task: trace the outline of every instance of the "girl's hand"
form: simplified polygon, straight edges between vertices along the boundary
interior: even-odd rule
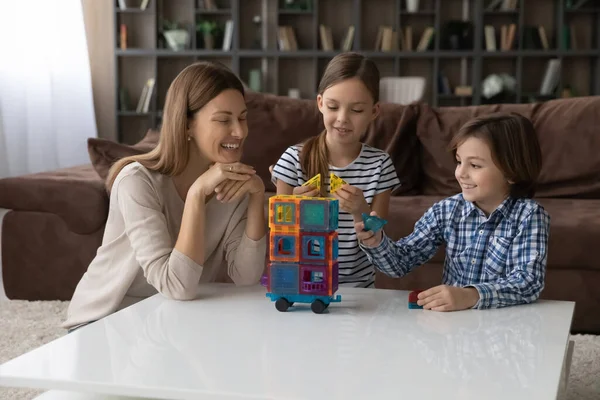
[[[382,233],[382,229],[375,233],[372,231],[364,231],[364,222],[361,221],[354,224],[358,240],[362,243],[367,247],[373,248],[378,246],[381,242],[383,234]],[[377,213],[373,211],[369,214],[372,216],[377,216]]]
[[[364,197],[362,190],[350,185],[346,184],[332,194],[339,202],[339,209],[349,213],[353,216],[355,221],[362,221],[362,212],[366,213],[370,212],[370,208]]]
[[[207,171],[197,178],[190,188],[190,192],[199,194],[202,196],[207,197],[213,194],[218,186],[225,181],[244,182],[248,181],[251,177],[256,176],[256,172],[254,168],[238,162],[239,163],[228,164],[214,163]]]
[[[263,195],[265,191],[265,187],[261,178],[257,175],[253,175],[249,179],[244,181],[236,180],[227,180],[218,185],[215,189],[217,195],[217,199],[223,203],[236,201],[237,200],[246,194],[255,195]]]
[[[429,309],[435,311],[457,311],[471,308],[476,304],[479,299],[479,293],[474,287],[467,287],[465,288],[446,285],[439,285],[424,291],[418,294],[418,299],[417,304],[421,306],[425,309]]]
[[[318,195],[318,191],[316,187],[312,186],[298,186],[293,188],[293,195],[299,195],[311,197],[314,197]]]

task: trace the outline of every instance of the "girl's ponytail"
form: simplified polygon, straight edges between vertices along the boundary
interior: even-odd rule
[[[303,171],[308,179],[320,173],[321,175],[321,190],[318,196],[327,197],[326,187],[325,183],[329,176],[329,158],[326,143],[326,130],[324,130],[317,136],[311,137],[304,142],[300,155],[300,163]]]

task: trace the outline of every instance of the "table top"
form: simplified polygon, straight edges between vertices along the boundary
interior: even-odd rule
[[[341,288],[342,302],[331,304],[324,314],[314,314],[308,304],[295,305],[286,312],[277,311],[262,286],[238,287],[222,284],[201,286],[195,301],[175,301],[156,295],[14,359],[0,366],[0,385],[165,399],[340,399],[387,398],[402,393],[403,397],[462,399],[548,399],[556,397],[574,308],[573,302],[539,301],[533,304],[492,310],[472,310],[444,313],[408,308],[408,292],[396,290]]]

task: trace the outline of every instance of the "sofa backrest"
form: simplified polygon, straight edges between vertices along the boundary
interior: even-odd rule
[[[519,113],[531,119],[536,130],[542,151],[543,164],[536,196],[545,197],[600,198],[600,133],[598,127],[600,123],[600,96],[551,100],[545,103],[488,105],[464,107],[445,107],[435,108],[421,104],[417,126],[417,135],[421,146],[421,157],[423,177],[421,192],[426,195],[450,195],[458,193],[460,189],[454,177],[455,163],[451,154],[447,149],[452,137],[464,123],[473,117],[495,112],[514,112]]]
[[[434,107],[424,104],[401,105],[382,102],[380,115],[371,125],[364,138],[365,143],[388,152],[393,160],[398,175],[403,185],[393,194],[397,196],[418,194],[447,196],[458,193],[460,189],[454,177],[455,162],[447,148],[452,137],[464,123],[473,117],[495,112],[517,112],[531,119],[538,135],[542,150],[543,165],[536,197],[600,198],[600,107],[600,96],[551,100],[543,103],[486,105],[463,107]],[[321,115],[314,99],[299,99],[247,91],[249,137],[245,145],[242,161],[255,167],[269,191],[276,190],[271,181],[268,167],[276,162],[288,146],[299,143],[307,138],[318,134],[324,129]]]

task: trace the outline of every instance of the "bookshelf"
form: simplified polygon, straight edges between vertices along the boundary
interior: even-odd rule
[[[328,61],[341,50],[350,26],[354,27],[351,49],[375,59],[382,76],[423,76],[428,80],[422,101],[435,106],[462,106],[502,102],[510,103],[540,101],[563,96],[568,88],[573,96],[600,95],[600,0],[512,0],[515,8],[503,9],[501,4],[509,0],[420,0],[418,11],[408,11],[406,0],[296,0],[296,4],[307,3],[305,8],[286,9],[284,0],[149,0],[144,9],[140,9],[143,0],[114,0],[115,59],[116,129],[118,141],[130,143],[137,141],[148,129],[159,125],[166,92],[171,81],[187,64],[204,59],[220,61],[229,66],[248,85],[259,83],[262,92],[287,95],[294,91],[304,98],[314,98],[319,80]],[[503,94],[488,98],[482,82],[493,74],[507,74],[514,86]],[[545,72],[551,59],[557,59],[561,66],[554,89],[544,96],[540,92]],[[165,32],[174,28],[188,32],[188,42],[182,49],[172,50],[165,38]],[[137,109],[144,86],[152,77],[156,81],[146,108]],[[510,48],[501,50],[503,25],[508,33],[512,24],[514,33]],[[292,47],[287,50],[279,26],[291,26],[295,39],[287,42]],[[485,27],[493,27],[497,51],[489,51]],[[416,50],[427,28],[433,29],[433,35],[423,51]],[[213,25],[211,44],[207,47],[203,31],[197,28]],[[230,21],[230,44],[223,49],[227,21]],[[471,87],[471,92],[458,94],[453,90],[458,86]],[[406,45],[407,29],[412,37],[410,50]],[[121,24],[126,26],[126,37],[123,41]],[[499,8],[488,8],[493,1],[499,2]],[[542,41],[539,27],[543,27],[546,40]],[[332,38],[333,48],[322,46]],[[257,30],[257,18],[261,23],[261,29]],[[322,34],[321,26],[328,28]],[[119,6],[124,1],[127,8]]]

